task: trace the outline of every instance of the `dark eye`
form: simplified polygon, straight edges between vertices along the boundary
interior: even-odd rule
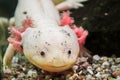
[[[68,50],[68,54],[70,55],[71,54],[71,50]]]
[[[45,52],[43,51],[41,51],[40,54],[41,56],[45,56]]]

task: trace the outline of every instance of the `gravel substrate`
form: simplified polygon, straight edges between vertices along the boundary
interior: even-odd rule
[[[94,55],[92,58],[82,57],[81,58],[79,57],[75,65],[70,69],[66,71],[57,73],[53,73],[45,71],[36,67],[27,61],[24,57],[25,56],[18,55],[20,56],[15,56],[13,59],[12,64],[12,68],[10,69],[6,69],[3,74],[3,79],[1,80],[120,80],[120,58],[112,57],[108,57],[104,56],[100,57],[99,55]]]

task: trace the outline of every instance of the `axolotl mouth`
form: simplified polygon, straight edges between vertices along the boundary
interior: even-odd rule
[[[61,72],[66,70],[70,68],[74,65],[74,62],[60,66],[54,66],[47,64],[49,65],[45,65],[35,64],[35,65],[43,69],[44,70],[51,72]]]
[[[52,62],[46,63],[42,62],[41,64],[38,60],[33,60],[33,58],[32,58],[28,60],[30,61],[30,62],[36,66],[46,71],[53,72],[61,72],[69,69],[73,66],[76,61],[77,60],[73,60],[65,64],[58,64],[60,65],[54,64],[54,66]],[[59,62],[58,61],[58,63],[59,63]]]

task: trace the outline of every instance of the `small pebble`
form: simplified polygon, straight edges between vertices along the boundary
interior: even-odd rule
[[[120,70],[117,70],[113,72],[112,75],[116,77],[119,76],[120,76]]]
[[[88,65],[87,70],[91,75],[93,75],[93,70],[91,66],[89,66]]]
[[[99,72],[96,74],[95,75],[96,77],[100,79],[101,79],[101,73]]]
[[[45,78],[46,79],[50,79],[52,77],[50,75],[46,75]]]
[[[114,72],[117,68],[117,66],[113,65],[111,67],[112,72],[113,70]]]
[[[93,60],[97,60],[96,61],[100,60],[100,56],[96,55],[94,55],[93,58]]]
[[[93,75],[93,71],[91,69],[87,69],[88,72],[92,75]]]
[[[103,68],[106,68],[110,66],[109,62],[105,61],[105,63],[104,61],[101,67]]]
[[[119,64],[117,66],[120,70],[120,64]]]
[[[82,74],[86,75],[87,74],[87,70],[82,70]]]
[[[116,79],[112,77],[108,77],[108,80],[116,80]]]
[[[76,66],[75,64],[72,68],[75,73],[78,68],[77,64]]]
[[[93,63],[92,65],[94,69],[98,68],[98,65]]]
[[[113,62],[113,58],[109,58],[108,61],[108,62],[112,63],[110,62]]]
[[[104,62],[108,61],[108,57],[103,57],[100,59],[104,61]]]
[[[102,76],[100,77],[107,79],[109,75],[110,77],[110,74],[102,74]]]
[[[18,80],[16,78],[12,78],[11,80]]]
[[[18,63],[14,63],[13,62],[12,67],[17,68],[19,66]]]
[[[119,77],[118,75],[117,80],[120,80],[120,76]]]
[[[18,59],[19,60],[17,56],[14,56],[12,60],[12,63],[18,63]]]
[[[22,78],[26,76],[24,73],[21,73],[17,76],[20,78]]]
[[[86,75],[86,80],[90,80],[92,77],[92,75]]]
[[[33,75],[33,77],[36,76],[37,76],[37,72],[34,70],[29,70],[27,74],[27,76],[28,76],[32,77]]]
[[[104,68],[98,67],[96,70],[96,71],[101,72],[103,69]]]
[[[115,62],[120,64],[120,58],[117,58],[116,57]]]

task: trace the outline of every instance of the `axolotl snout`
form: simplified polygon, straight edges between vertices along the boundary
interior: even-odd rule
[[[11,28],[12,35],[16,37],[12,38],[8,38],[8,40],[11,44],[9,45],[4,58],[3,63],[6,65],[8,61],[8,57],[6,56],[10,55],[9,51],[14,50],[13,48],[15,48],[19,51],[24,53],[25,56],[30,62],[38,67],[43,69],[47,71],[54,72],[58,72],[66,70],[73,66],[73,65],[76,61],[79,54],[80,48],[78,40],[78,36],[77,36],[75,31],[72,29],[71,29],[69,24],[67,25],[61,25],[61,19],[58,11],[54,5],[51,0],[19,0],[18,5],[16,9],[15,16],[15,25],[19,28],[12,27],[14,28]],[[79,39],[85,39],[85,38],[87,34],[85,33],[86,34],[85,37],[81,36],[84,37]],[[84,35],[84,31],[82,30],[81,31]],[[77,30],[75,27],[74,29]]]

